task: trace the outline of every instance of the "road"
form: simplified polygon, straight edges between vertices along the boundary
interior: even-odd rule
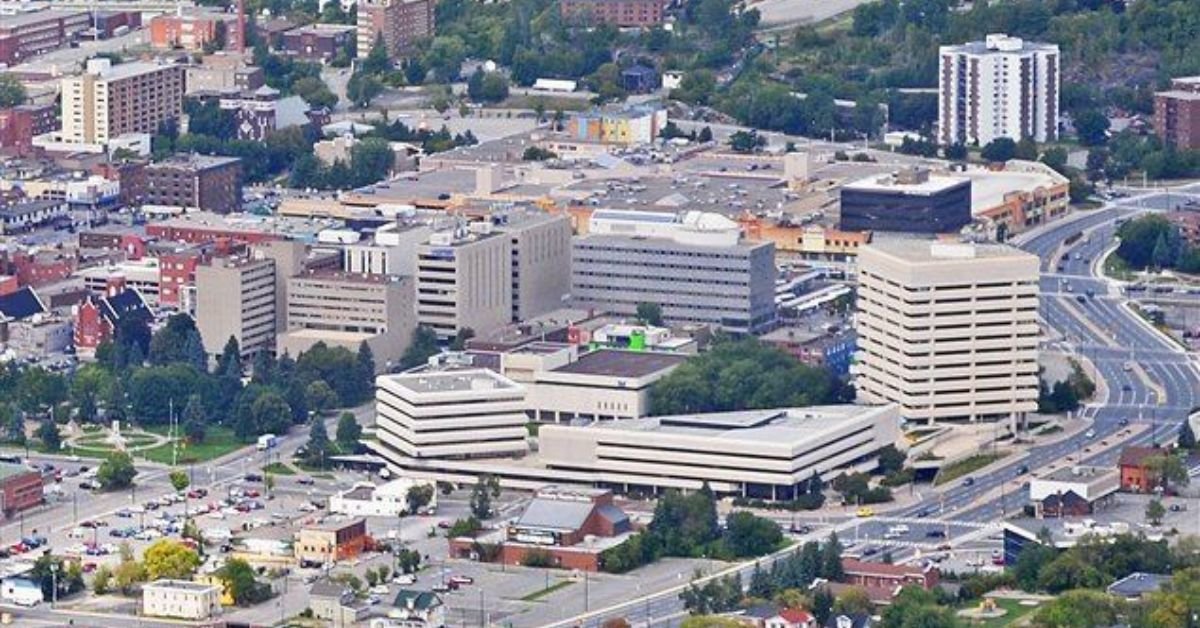
[[[1124,198],[1095,211],[1074,214],[1013,243],[1042,258],[1040,312],[1047,335],[1046,347],[1062,349],[1084,358],[1094,366],[1099,393],[1078,415],[1091,423],[1091,438],[1087,432],[1028,449],[1023,456],[1012,456],[983,474],[975,473],[969,486],[964,480],[925,496],[913,505],[879,518],[843,522],[834,528],[842,538],[881,539],[893,521],[906,521],[911,527],[906,540],[889,543],[899,548],[892,556],[897,559],[925,540],[931,530],[940,529],[952,538],[956,529],[979,530],[1019,510],[1028,502],[1021,466],[1035,472],[1059,463],[1113,465],[1122,446],[1173,441],[1181,423],[1198,403],[1200,376],[1187,353],[1145,323],[1125,305],[1126,296],[1097,274],[1098,261],[1106,247],[1112,247],[1117,221],[1143,211],[1155,211],[1179,205],[1175,200],[1200,194],[1200,184],[1170,193],[1150,192]],[[675,588],[550,624],[543,628],[572,626],[595,627],[610,617],[624,617],[631,625],[673,624],[686,614]],[[745,564],[729,570],[747,582],[753,566]],[[814,540],[829,533],[823,530],[798,540]],[[762,559],[767,567],[786,552]],[[1127,433],[1127,425],[1141,428]]]

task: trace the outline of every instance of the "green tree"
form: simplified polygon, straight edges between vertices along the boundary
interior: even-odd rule
[[[782,542],[783,538],[778,524],[772,520],[760,517],[745,511],[738,511],[728,516],[726,521],[725,546],[738,558],[752,557],[764,555],[776,549]]]
[[[1160,500],[1156,499],[1152,499],[1147,504],[1145,511],[1145,516],[1148,522],[1155,526],[1160,525],[1166,513],[1166,510]]]
[[[662,326],[663,322],[662,317],[662,310],[660,305],[656,303],[642,302],[637,305],[637,319],[644,324],[652,326]]]
[[[199,394],[194,394],[189,396],[180,419],[180,424],[189,443],[194,445],[202,443],[205,439],[207,418]]]
[[[108,593],[112,577],[112,573],[108,566],[101,564],[96,570],[93,576],[93,591],[98,595],[102,595]]]
[[[473,488],[470,497],[470,511],[475,519],[482,521],[488,519],[492,513],[492,486],[496,481],[492,476],[483,476],[478,481]]]
[[[431,503],[434,495],[434,486],[431,484],[422,484],[411,487],[406,494],[406,498],[407,512],[411,514],[418,512],[427,505]]]
[[[284,397],[272,389],[259,396],[254,402],[251,411],[254,425],[258,428],[258,434],[265,434],[270,433],[279,434],[286,433],[291,425],[292,419],[291,409]]]
[[[1107,117],[1102,113],[1094,109],[1080,112],[1074,116],[1074,126],[1080,143],[1086,146],[1097,146],[1103,144],[1107,141],[1107,133],[1110,127],[1110,123]]]
[[[1032,625],[1041,628],[1089,628],[1095,626],[1115,625],[1121,623],[1124,615],[1123,604],[1114,596],[1107,595],[1102,591],[1077,590],[1066,592],[1041,606],[1033,616]],[[1149,625],[1187,625],[1185,624],[1160,624],[1150,623]]]
[[[137,472],[132,460],[129,455],[123,452],[115,452],[103,461],[98,468],[96,479],[104,490],[118,490],[130,487]]]
[[[361,69],[364,74],[371,75],[383,74],[392,68],[392,65],[382,32],[376,34],[375,40],[366,57],[361,64]]]
[[[144,551],[144,564],[148,579],[155,580],[164,578],[171,579],[190,580],[201,563],[199,556],[196,552],[182,543],[169,539],[158,539]]]
[[[321,468],[325,468],[330,449],[330,444],[324,420],[316,417],[311,426],[309,440],[306,446],[305,460],[307,464]]]
[[[27,97],[26,91],[23,84],[14,74],[8,73],[0,73],[0,106],[5,108],[25,104]]]
[[[169,474],[169,480],[176,492],[183,492],[190,484],[190,479],[188,474],[184,471],[176,469],[171,471]]]
[[[305,390],[305,396],[307,407],[320,416],[338,404],[338,394],[323,380],[317,380],[309,383]]]
[[[1017,145],[1012,139],[1005,137],[1000,137],[985,145],[981,151],[981,155],[985,160],[993,162],[1006,162],[1016,157]]]
[[[236,604],[244,605],[254,602],[258,594],[258,587],[253,568],[244,560],[237,558],[230,558],[222,568],[217,571],[217,575],[224,583]]]
[[[58,427],[53,420],[47,419],[42,421],[37,431],[36,435],[46,449],[51,452],[55,452],[60,450],[62,445],[61,435]]]
[[[10,443],[21,445],[26,444],[25,423],[22,414],[18,411],[10,404],[0,404],[0,417],[3,417],[4,435],[4,440]]]
[[[362,428],[351,412],[344,412],[340,415],[335,434],[337,443],[341,451],[349,453],[355,450],[362,435]]]
[[[759,148],[766,145],[766,138],[761,136],[754,130],[747,131],[739,130],[730,135],[729,144],[734,152],[743,153],[749,153],[757,151]]]

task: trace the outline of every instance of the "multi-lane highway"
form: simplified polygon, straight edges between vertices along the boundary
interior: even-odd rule
[[[1114,241],[1118,221],[1142,212],[1166,209],[1200,196],[1200,185],[1166,194],[1155,192],[1130,196],[1099,210],[1072,215],[1013,242],[1042,259],[1040,314],[1046,334],[1045,348],[1082,357],[1098,386],[1097,395],[1077,417],[1090,423],[1091,429],[1026,451],[973,476],[971,484],[958,483],[922,497],[917,503],[890,513],[887,519],[912,521],[909,541],[923,541],[927,531],[943,527],[977,527],[1016,512],[1027,502],[1024,468],[1034,471],[1065,461],[1088,464],[1114,464],[1122,446],[1173,440],[1183,419],[1200,403],[1200,374],[1187,353],[1128,309],[1124,292],[1099,275],[1100,260]],[[570,625],[598,626],[608,617],[623,616],[633,625],[672,624],[685,614],[676,590],[669,590],[632,600],[624,604],[552,624],[546,628]],[[882,539],[890,524],[886,519],[840,523],[840,530],[872,539]],[[736,570],[745,580],[753,567],[745,566]]]

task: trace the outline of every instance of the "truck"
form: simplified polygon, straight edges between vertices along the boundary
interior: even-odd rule
[[[257,444],[257,450],[262,451],[268,450],[274,447],[278,444],[278,437],[273,434],[263,434],[258,437]]]

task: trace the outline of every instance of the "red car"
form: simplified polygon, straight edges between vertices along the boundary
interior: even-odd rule
[[[246,497],[255,498],[260,497],[261,493],[257,490],[253,489],[249,489],[244,492]]]
[[[87,562],[82,565],[82,571],[85,573],[91,573],[96,570],[97,566],[96,562]]]

